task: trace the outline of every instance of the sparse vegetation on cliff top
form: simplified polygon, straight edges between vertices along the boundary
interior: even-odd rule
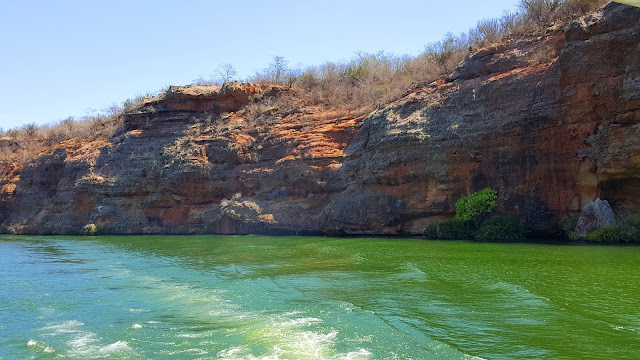
[[[465,34],[448,34],[443,40],[425,45],[423,52],[417,56],[399,56],[383,53],[359,53],[349,62],[332,62],[303,69],[289,66],[286,59],[276,56],[268,66],[245,80],[256,83],[273,83],[297,88],[296,99],[265,99],[271,104],[265,108],[286,112],[304,105],[320,105],[335,109],[357,110],[364,112],[386,103],[405,93],[412,84],[432,81],[448,73],[472,51],[479,48],[491,46],[511,38],[537,36],[550,31],[560,30],[572,21],[603,4],[604,0],[520,0],[518,13],[506,13],[499,18],[481,20]],[[24,163],[34,158],[46,147],[67,140],[91,141],[100,138],[109,138],[122,124],[124,112],[140,106],[145,96],[125,100],[122,106],[113,105],[99,113],[94,111],[81,118],[68,118],[51,125],[39,126],[32,124],[1,132],[0,153],[0,162],[6,163],[17,162]],[[215,69],[215,79],[208,80],[198,79],[198,83],[224,82],[234,80],[237,73],[231,64],[222,64]],[[247,115],[260,116],[265,107],[254,103],[248,105]]]

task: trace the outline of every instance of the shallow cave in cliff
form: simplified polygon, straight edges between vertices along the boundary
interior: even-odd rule
[[[634,208],[640,208],[640,178],[632,177],[633,178],[616,179],[612,179],[600,182],[598,185],[598,189],[599,197],[604,200],[607,200],[614,209],[619,209],[630,206]]]

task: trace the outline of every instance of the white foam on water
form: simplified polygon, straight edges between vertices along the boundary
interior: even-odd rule
[[[224,304],[216,304],[217,309],[210,310],[206,313],[210,316],[217,317],[233,317],[234,319],[238,319],[253,318],[257,316],[249,313],[244,313],[239,310],[239,306],[232,304],[222,303]]]
[[[244,347],[234,347],[222,350],[217,353],[217,357],[222,360],[281,360],[277,355],[269,355],[258,357],[252,354],[248,354],[248,349]]]
[[[99,345],[95,334],[91,333],[81,335],[69,342],[70,348],[69,355],[73,357],[93,358],[101,356],[106,356],[131,353],[133,350],[126,341],[119,341],[103,346]]]
[[[292,311],[287,313],[259,319],[263,324],[256,332],[242,333],[249,344],[247,346],[225,349],[218,352],[217,359],[236,360],[242,359],[251,360],[308,359],[366,359],[371,355],[366,349],[356,349],[348,353],[336,354],[335,347],[338,340],[339,331],[322,328],[323,320],[315,317],[303,316],[301,311]],[[256,354],[251,352],[254,346],[270,349],[266,354]]]
[[[181,354],[186,354],[201,355],[205,355],[209,353],[207,350],[200,349],[194,348],[189,348],[191,349],[187,349],[172,351],[168,352],[168,355],[172,355],[170,356]]]
[[[370,359],[373,354],[369,351],[365,349],[358,349],[357,351],[353,351],[343,355],[341,354],[338,355],[334,358],[337,360],[351,360]]]
[[[273,346],[273,351],[275,356],[285,358],[296,357],[304,359],[313,358],[329,358],[334,352],[334,347],[338,333],[337,331],[332,331],[328,333],[324,333],[311,331],[282,331],[278,334],[278,344]]]
[[[129,308],[128,311],[131,312],[147,312],[150,310],[138,308]]]
[[[347,339],[346,340],[350,342],[360,343],[365,342],[369,342],[373,341],[373,335],[371,334],[367,335],[361,336]]]
[[[287,327],[295,327],[308,326],[322,323],[323,321],[322,320],[317,318],[308,317],[306,318],[302,318],[292,319],[288,321],[286,321],[280,324],[281,325]]]
[[[218,352],[217,355],[220,359],[232,359],[236,358],[237,355],[239,355],[245,351],[247,350],[242,348],[236,347],[232,347],[234,348],[225,349]]]
[[[407,280],[423,282],[428,280],[428,275],[423,271],[414,263],[407,263],[401,267],[402,271],[394,275],[393,278],[399,280]]]
[[[283,314],[281,315],[285,317],[296,316],[301,314],[304,312],[297,310],[292,310],[294,311],[287,312]]]
[[[113,343],[105,345],[101,344],[97,334],[82,329],[83,323],[76,320],[69,320],[58,323],[51,323],[41,329],[46,333],[42,334],[46,336],[65,337],[71,337],[66,343],[68,347],[66,356],[71,357],[88,358],[92,358],[104,356],[109,356],[113,354],[120,354],[129,353],[133,351],[126,341],[117,341]],[[35,340],[29,340],[27,346],[41,346],[41,343]],[[53,349],[44,347],[43,352],[53,352]]]
[[[69,341],[67,343],[70,348],[69,352],[75,355],[88,356],[95,353],[100,347],[92,344],[97,343],[96,334],[89,332],[81,332],[76,337]]]
[[[131,327],[135,329],[139,329],[142,328],[142,325],[141,325],[137,323],[136,323],[131,326]]]
[[[637,328],[628,326],[622,326],[610,325],[614,330],[619,331],[629,331],[633,332],[637,331]]]
[[[45,307],[40,307],[38,310],[40,314],[39,318],[42,319],[46,317],[44,316],[49,316],[55,313],[56,311],[56,309],[54,307],[50,306],[43,306]]]
[[[55,351],[54,349],[43,342],[31,339],[27,342],[27,346],[35,348],[45,353],[54,353]]]
[[[303,358],[325,356],[332,352],[338,333],[336,330],[325,333],[318,331],[312,331],[307,328],[314,327],[324,322],[321,319],[313,317],[296,317],[294,318],[280,317],[272,321],[268,335],[274,336],[277,343],[274,347],[274,351],[276,356],[287,355],[286,357],[292,355],[303,356]]]
[[[227,350],[221,350],[223,351],[219,352],[219,355],[226,356],[232,356],[243,351],[243,349],[241,348],[231,348]]]
[[[207,338],[211,336],[212,335],[212,331],[199,331],[201,332],[197,332],[181,333],[176,335],[177,337],[182,338],[189,338],[193,339],[202,338]]]
[[[132,349],[128,344],[126,341],[118,341],[114,343],[100,348],[98,352],[101,354],[107,355],[116,354],[128,353],[132,351]]]
[[[60,323],[51,323],[41,329],[49,332],[44,335],[56,336],[64,334],[69,334],[79,332],[78,328],[85,324],[81,322],[76,320],[67,320],[69,321],[64,321]]]
[[[352,303],[348,302],[340,302],[339,307],[340,305],[340,308],[347,312],[352,312],[355,310],[364,310]]]
[[[332,331],[326,334],[308,331],[309,332],[303,332],[294,337],[298,340],[293,348],[301,351],[304,353],[312,354],[315,356],[319,356],[324,353],[324,350],[328,350],[334,346],[338,333],[337,331]]]

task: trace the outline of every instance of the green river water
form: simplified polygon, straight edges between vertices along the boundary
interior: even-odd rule
[[[640,359],[640,247],[573,246],[429,241],[409,239],[229,236],[50,237],[4,236],[0,238],[0,359],[484,359]]]

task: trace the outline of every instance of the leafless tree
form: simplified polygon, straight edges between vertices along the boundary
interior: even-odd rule
[[[500,39],[504,33],[503,30],[501,20],[496,18],[491,18],[489,19],[483,19],[478,22],[476,27],[470,31],[470,37],[480,46],[486,43],[494,43],[500,40]]]
[[[559,10],[562,4],[562,0],[521,0],[519,5],[522,10],[533,23],[535,26],[542,27],[549,25],[554,19],[558,10]]]
[[[455,37],[452,33],[448,33],[443,40],[425,45],[424,53],[427,59],[443,69],[445,73],[449,73],[451,71],[449,63],[456,53],[463,51],[467,44]]]
[[[284,81],[287,68],[288,61],[284,57],[280,56],[274,56],[272,63],[270,64],[267,72],[271,75],[271,77],[275,83],[280,83]]]
[[[108,117],[112,117],[117,116],[122,113],[122,107],[121,107],[114,103],[111,106],[107,107],[101,111]]]
[[[290,69],[286,70],[285,77],[285,83],[290,89],[293,85],[298,79],[302,74],[302,70],[298,68],[294,69]]]
[[[562,17],[571,19],[577,16],[581,16],[585,15],[591,11],[595,8],[607,2],[603,0],[564,0],[561,6],[560,12]]]
[[[28,140],[33,140],[36,136],[39,130],[38,126],[34,123],[29,123],[31,124],[26,124],[21,128],[24,132],[27,139]]]
[[[68,117],[60,122],[60,125],[64,127],[67,131],[68,133],[72,133],[73,130],[75,126],[75,121],[73,117]]]
[[[503,33],[505,35],[521,33],[523,29],[525,20],[522,14],[517,12],[504,12],[503,16],[500,18],[500,22]]]
[[[233,80],[237,74],[236,70],[235,69],[232,64],[226,63],[218,66],[215,71],[216,76],[221,83],[229,82]]]

